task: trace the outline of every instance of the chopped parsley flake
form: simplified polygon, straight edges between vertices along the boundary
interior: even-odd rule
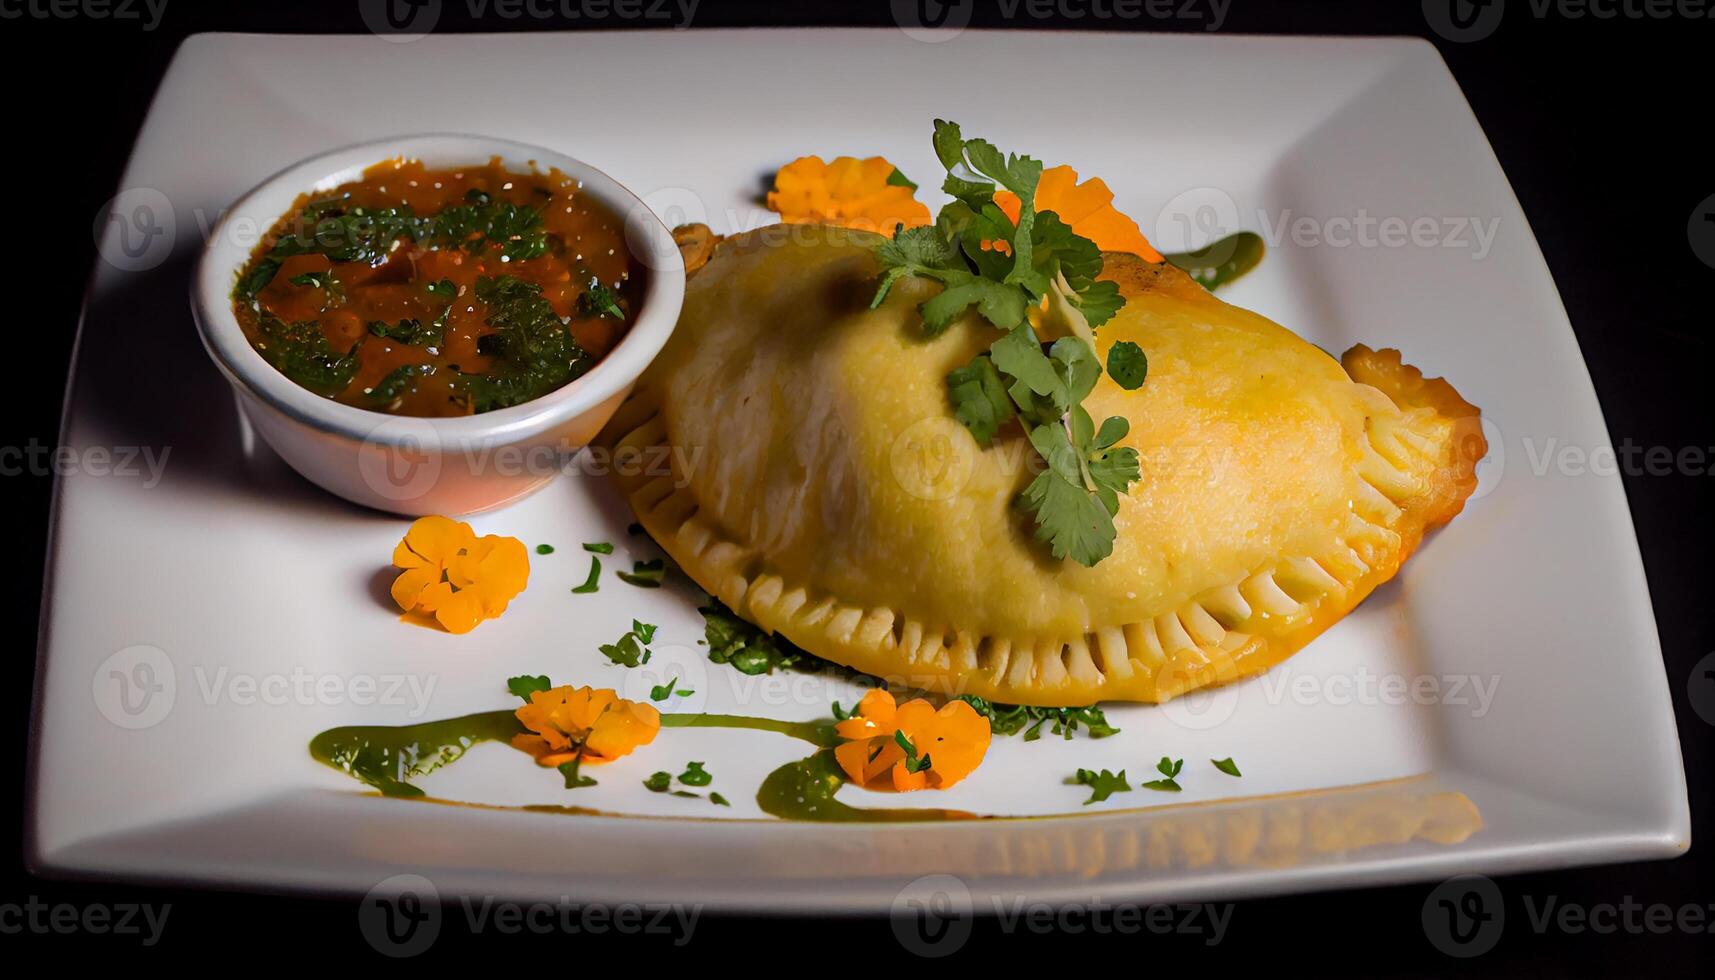
[[[1104,738],[1117,733],[1119,729],[1109,724],[1100,708],[1093,706],[1060,708],[995,704],[975,695],[962,695],[957,699],[965,701],[990,721],[991,731],[998,735],[1013,735],[1023,731],[1025,742],[1039,739],[1043,726],[1051,723],[1050,732],[1069,740],[1082,724],[1091,738]]]
[[[596,593],[599,589],[599,579],[601,571],[601,563],[598,557],[592,556],[590,568],[586,580],[582,585],[572,588],[571,592],[578,594]]]
[[[1075,775],[1064,780],[1067,785],[1081,785],[1089,787],[1093,793],[1084,805],[1105,801],[1115,792],[1128,792],[1132,790],[1127,782],[1126,771],[1122,769],[1117,775],[1106,769],[1102,769],[1098,771],[1080,768],[1076,771]]]
[[[653,641],[657,626],[634,620],[631,629],[613,644],[600,645],[599,650],[614,664],[630,668],[634,668],[648,662],[653,652],[646,646]]]
[[[1163,755],[1157,766],[1157,771],[1161,773],[1163,778],[1141,783],[1139,787],[1158,791],[1179,792],[1183,788],[1175,781],[1183,766],[1183,760],[1172,760]]]
[[[709,658],[712,662],[729,664],[742,673],[753,676],[771,673],[776,669],[795,666],[807,655],[781,638],[766,633],[740,618],[724,605],[712,599],[710,605],[699,609],[705,619],[705,639],[709,648]]]
[[[674,691],[678,681],[678,677],[672,677],[665,684],[651,686],[651,700],[657,702],[666,700],[676,694],[680,696],[689,696],[696,693],[692,690],[680,689]]]
[[[631,572],[620,571],[617,574],[620,579],[628,584],[642,588],[660,588],[665,575],[665,561],[660,559],[645,561],[635,561]]]
[[[507,679],[507,685],[510,692],[528,702],[532,693],[550,690],[552,685],[547,675],[522,675]]]

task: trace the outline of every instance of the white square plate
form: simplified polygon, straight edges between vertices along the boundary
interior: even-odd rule
[[[1418,41],[962,33],[925,42],[898,31],[697,32],[420,38],[197,36],[181,48],[138,140],[122,199],[86,309],[63,440],[73,463],[59,481],[38,703],[32,858],[43,869],[263,887],[361,891],[397,872],[423,873],[444,892],[694,902],[720,907],[882,909],[920,875],[953,874],[978,898],[1180,900],[1673,855],[1689,845],[1684,776],[1641,564],[1618,477],[1556,463],[1560,446],[1592,451],[1608,441],[1587,372],[1532,233],[1458,88],[1431,47]],[[1359,341],[1395,347],[1483,407],[1495,449],[1468,510],[1356,613],[1271,674],[1166,707],[1111,707],[1122,734],[1102,741],[1000,739],[980,772],[939,799],[899,801],[1036,819],[947,824],[821,825],[766,820],[747,789],[803,749],[766,732],[668,732],[573,803],[673,819],[574,817],[516,809],[569,801],[556,776],[493,744],[421,782],[432,795],[491,807],[454,807],[381,799],[307,757],[308,738],[332,725],[400,723],[507,706],[503,678],[523,671],[612,687],[637,682],[595,652],[639,617],[662,625],[656,664],[681,664],[702,708],[812,719],[856,689],[816,675],[752,679],[704,661],[699,618],[686,594],[635,590],[609,577],[597,597],[568,595],[587,568],[579,541],[617,540],[620,563],[648,553],[605,480],[573,477],[475,524],[555,546],[507,617],[462,638],[402,627],[385,601],[385,564],[405,522],[347,506],[303,483],[251,437],[196,341],[184,297],[189,260],[224,205],[277,168],[333,147],[394,134],[462,130],[554,147],[609,171],[673,221],[702,219],[723,232],[767,221],[754,199],[762,176],[799,154],[884,154],[920,180],[935,172],[929,121],[940,115],[998,144],[1104,176],[1128,211],[1168,250],[1238,227],[1262,231],[1274,247],[1259,270],[1226,293],[1335,351]],[[1092,807],[1063,778],[1080,765],[1147,773],[1162,754],[1187,759],[1180,796],[1138,790]],[[645,792],[644,774],[704,759],[732,808]],[[995,94],[994,65],[1054,64],[1056,83]],[[1205,761],[1230,756],[1244,769],[1235,781]]]

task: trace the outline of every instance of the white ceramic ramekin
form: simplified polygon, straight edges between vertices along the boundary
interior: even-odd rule
[[[389,139],[343,148],[303,161],[267,179],[232,206],[211,232],[192,286],[192,307],[204,346],[235,389],[252,426],[283,459],[309,480],[354,503],[407,515],[466,514],[499,506],[539,489],[562,471],[567,456],[593,439],[671,334],[682,305],[685,280],[682,261],[668,229],[636,196],[606,174],[575,159],[539,147],[478,136],[433,134]],[[289,211],[299,195],[357,180],[366,167],[393,158],[417,159],[432,169],[485,164],[497,156],[507,168],[519,172],[559,170],[581,182],[583,192],[625,221],[627,245],[648,277],[640,305],[621,343],[582,377],[534,401],[483,414],[451,419],[394,416],[338,403],[299,387],[266,362],[245,337],[234,313],[231,295],[236,278],[264,232]]]

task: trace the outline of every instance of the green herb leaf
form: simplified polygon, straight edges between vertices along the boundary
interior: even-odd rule
[[[367,324],[367,330],[371,335],[413,346],[437,346],[442,340],[442,325],[437,321],[431,321],[427,327],[419,319],[407,318],[392,324],[381,321],[372,321]]]
[[[555,549],[552,545],[546,544],[538,544],[535,550],[538,555],[549,555],[554,553]]]
[[[1228,775],[1235,777],[1241,777],[1241,774],[1233,759],[1230,757],[1218,760],[1210,760],[1212,765],[1220,771]]]
[[[614,549],[614,545],[607,542],[595,542],[591,543],[585,543],[581,546],[587,552],[598,554],[609,555],[613,553]]]
[[[365,395],[378,402],[388,402],[400,397],[413,388],[416,378],[432,375],[435,369],[431,364],[407,364],[398,367],[391,371],[373,387],[366,390]]]
[[[588,318],[607,316],[622,321],[626,318],[616,291],[597,280],[592,278],[585,290],[578,298],[578,308],[581,316]]]
[[[643,785],[652,792],[665,792],[669,789],[672,777],[668,771],[656,771],[643,781]]]
[[[753,676],[771,673],[777,668],[788,668],[796,665],[808,655],[778,637],[766,633],[738,617],[719,602],[711,600],[711,604],[699,609],[705,620],[705,640],[709,648],[709,660],[718,664],[729,664],[742,673]]]
[[[1052,733],[1069,740],[1082,724],[1090,738],[1104,738],[1117,733],[1119,729],[1108,723],[1102,710],[1096,706],[1064,707],[1051,707],[996,704],[975,695],[962,695],[957,698],[964,701],[989,720],[992,733],[1009,737],[1027,729],[1026,741],[1035,741],[1043,724],[1052,723]]]
[[[476,283],[476,297],[487,306],[486,324],[494,330],[478,338],[478,352],[494,359],[487,373],[462,375],[476,412],[485,412],[520,404],[562,387],[588,370],[594,360],[578,346],[565,324],[542,295],[540,286],[510,276],[480,277]]]
[[[634,668],[648,662],[653,653],[646,646],[653,641],[657,627],[634,620],[631,629],[613,644],[604,644],[597,647],[612,663],[629,668]]]
[[[1126,779],[1126,771],[1122,769],[1117,775],[1106,769],[1102,769],[1098,771],[1080,768],[1074,775],[1065,780],[1066,785],[1081,785],[1089,787],[1092,791],[1091,797],[1084,801],[1084,805],[1106,801],[1113,793],[1132,791]]]
[[[665,684],[652,686],[650,696],[652,701],[664,701],[676,694],[680,696],[690,696],[696,692],[690,690],[680,689],[675,691],[678,678],[673,676]]]
[[[650,561],[636,561],[631,572],[620,571],[617,574],[620,579],[628,584],[642,588],[660,588],[665,574],[665,564],[663,560],[657,559]]]
[[[552,686],[549,679],[546,675],[520,675],[508,679],[507,684],[509,692],[528,702],[532,693],[550,690]]]
[[[710,792],[709,799],[714,805],[730,806],[730,802],[718,792]]]
[[[1141,387],[1147,376],[1148,364],[1146,355],[1140,346],[1130,341],[1117,341],[1109,349],[1107,365],[1107,372],[1119,386],[1126,390],[1135,390]]]
[[[1024,507],[1034,515],[1037,525],[1036,538],[1049,544],[1051,554],[1057,559],[1069,557],[1086,567],[1093,566],[1111,554],[1116,533],[1111,514],[1101,500],[1082,487],[1070,482],[1052,469],[1037,475],[1023,493]]]
[[[337,395],[349,385],[359,365],[358,352],[361,342],[354,344],[343,355],[335,353],[317,321],[286,322],[270,314],[261,314],[256,325],[261,339],[256,348],[270,364],[300,386],[327,397]]]
[[[581,766],[582,758],[581,754],[569,762],[560,764],[557,768],[564,778],[564,784],[566,789],[582,788],[597,785],[597,781],[590,777],[580,775],[579,771]]]
[[[575,594],[588,594],[597,592],[599,588],[599,579],[601,571],[601,563],[598,557],[592,556],[590,568],[585,583],[570,590]]]
[[[893,737],[895,742],[905,751],[905,764],[907,773],[914,774],[930,769],[932,765],[931,756],[926,753],[919,758],[915,746],[902,730],[896,730]]]
[[[292,277],[289,282],[294,285],[321,289],[325,291],[330,299],[338,299],[344,296],[342,283],[330,271],[304,273]]]
[[[1163,755],[1157,766],[1157,771],[1161,773],[1164,778],[1159,779],[1140,784],[1140,787],[1158,791],[1179,792],[1183,788],[1175,781],[1183,766],[1183,760],[1173,760]]]
[[[687,762],[686,771],[680,774],[678,778],[682,784],[700,787],[709,785],[712,781],[712,775],[704,770],[704,763],[699,761]]]
[[[1013,405],[999,372],[988,355],[978,355],[972,361],[948,374],[947,381],[956,416],[981,446],[989,446],[999,427],[1015,415]]]

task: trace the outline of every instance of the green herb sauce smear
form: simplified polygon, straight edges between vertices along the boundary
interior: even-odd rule
[[[406,726],[349,726],[330,729],[315,736],[310,743],[311,757],[374,788],[389,797],[427,799],[426,794],[408,781],[459,760],[473,745],[488,741],[507,742],[524,730],[511,710],[499,710]],[[773,732],[807,742],[820,749],[809,757],[781,766],[766,777],[755,798],[764,812],[783,819],[824,822],[915,822],[978,818],[974,814],[943,809],[853,807],[834,798],[846,780],[830,749],[838,742],[831,720],[798,722],[731,714],[662,714],[661,728],[722,728]],[[522,806],[525,811],[585,815],[605,813],[591,808],[555,805]]]

